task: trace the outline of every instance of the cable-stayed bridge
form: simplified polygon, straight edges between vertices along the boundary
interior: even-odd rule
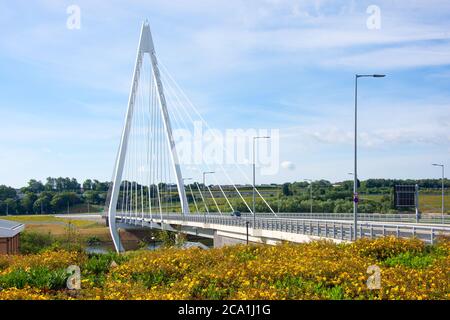
[[[216,245],[238,242],[254,242],[275,243],[281,240],[300,242],[323,238],[328,238],[337,241],[350,241],[358,237],[393,235],[400,237],[414,236],[432,243],[439,234],[450,234],[450,228],[436,225],[422,225],[406,222],[361,221],[355,234],[352,222],[346,219],[335,219],[319,216],[311,217],[286,215],[275,212],[256,186],[248,188],[250,180],[245,171],[245,164],[211,161],[194,147],[200,143],[191,133],[197,131],[196,124],[209,128],[208,124],[161,62],[157,59],[149,25],[145,22],[142,26],[124,125],[114,168],[111,186],[107,201],[108,222],[116,251],[124,251],[116,228],[148,227],[199,235],[213,238]],[[209,130],[209,147],[212,154],[226,157],[235,151],[213,130]],[[237,185],[235,181],[244,181],[245,185]],[[242,216],[230,214],[243,211]],[[223,110],[224,115],[229,111]]]

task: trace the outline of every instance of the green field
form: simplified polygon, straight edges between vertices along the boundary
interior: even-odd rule
[[[425,213],[441,213],[442,197],[440,194],[419,194],[419,208],[420,212]],[[446,214],[450,214],[450,195],[445,195],[444,200],[444,211]],[[362,200],[367,199],[375,201],[380,201],[383,195],[361,195]]]

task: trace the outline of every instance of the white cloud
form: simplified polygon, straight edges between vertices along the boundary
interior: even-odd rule
[[[283,169],[290,170],[295,170],[295,164],[290,161],[283,161],[282,163],[281,161],[281,166]]]
[[[334,68],[343,67],[356,68],[361,67],[366,68],[370,65],[371,68],[378,69],[399,69],[433,66],[450,65],[450,43],[447,44],[439,45],[428,44],[421,46],[404,46],[396,48],[391,48],[374,50],[363,54],[349,55],[339,58],[330,60],[325,62],[324,65]]]
[[[360,111],[358,136],[360,147],[378,150],[391,149],[406,145],[410,145],[418,147],[431,146],[450,146],[450,109],[448,104],[389,104],[382,105],[366,105],[364,112]],[[295,141],[305,146],[310,150],[325,149],[329,146],[335,147],[344,145],[351,146],[354,138],[353,123],[353,116],[348,116],[337,110],[343,110],[343,108],[335,108],[335,111],[328,111],[328,116],[323,116],[318,119],[312,120],[307,124],[288,128],[281,131],[281,137],[285,139]]]

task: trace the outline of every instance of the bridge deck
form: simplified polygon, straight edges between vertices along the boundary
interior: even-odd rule
[[[267,231],[274,231],[270,234],[281,240],[285,238],[283,234],[295,234],[306,235],[319,238],[326,238],[344,241],[350,241],[354,240],[353,222],[345,220],[334,220],[320,219],[257,217],[254,222],[252,217],[248,216],[240,217],[234,217],[222,215],[212,215],[194,214],[184,215],[173,213],[158,215],[140,214],[124,215],[118,212],[117,216],[121,222],[133,225],[141,225],[149,222],[179,225],[186,225],[209,229],[223,230],[225,226],[232,226],[237,233],[245,234],[248,226],[250,234],[255,234],[256,230]],[[357,238],[365,237],[374,238],[392,235],[396,237],[405,238],[415,237],[429,243],[434,243],[437,237],[441,235],[450,236],[450,226],[430,226],[411,223],[393,223],[373,222],[363,221],[358,224]]]

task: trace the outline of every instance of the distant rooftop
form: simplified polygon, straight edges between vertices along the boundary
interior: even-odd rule
[[[0,238],[8,238],[13,237],[24,230],[24,224],[18,222],[5,220],[0,220]]]

